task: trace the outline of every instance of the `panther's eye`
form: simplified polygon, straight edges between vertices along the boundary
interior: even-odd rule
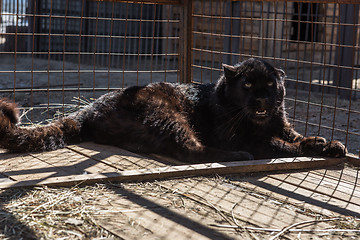
[[[251,88],[252,86],[253,85],[249,82],[245,82],[244,87],[247,88]]]
[[[269,82],[268,81],[267,86],[272,87],[274,84],[274,82]]]

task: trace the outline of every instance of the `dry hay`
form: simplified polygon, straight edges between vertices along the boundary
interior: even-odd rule
[[[140,183],[98,184],[91,186],[76,186],[69,188],[41,187],[35,187],[31,189],[10,189],[1,191],[0,227],[1,231],[0,238],[7,239],[116,239],[119,238],[106,230],[102,225],[97,223],[96,217],[110,213],[112,209],[99,208],[99,203],[110,201],[119,188],[143,197],[147,196],[153,199],[160,199],[166,208],[178,209],[196,214],[205,218],[204,224],[217,223],[211,227],[226,229],[243,237],[266,239],[279,233],[286,236],[289,232],[281,232],[282,229],[263,229],[242,221],[234,213],[220,210],[213,204],[203,197],[197,198],[168,187],[182,181],[189,181],[186,179],[175,179],[177,180],[160,181]],[[305,209],[296,209],[296,211],[314,217],[313,224],[324,221],[328,221],[334,227],[328,231],[316,232],[317,236],[330,236],[335,234],[340,238],[344,233],[343,229],[360,230],[360,220],[352,217],[342,218],[331,218],[314,213]],[[207,178],[200,177],[192,179],[205,182],[209,181],[221,184],[232,182],[222,177]],[[270,197],[244,188],[238,190],[262,199]],[[296,235],[303,230],[290,225],[288,231],[297,231]],[[129,219],[128,226],[136,228],[136,223]],[[281,203],[285,207],[297,207],[288,205],[288,203]],[[115,212],[120,216],[122,212]],[[271,201],[278,202],[275,198]]]
[[[61,188],[36,187],[30,190],[24,189],[12,189],[1,191],[1,200],[2,204],[0,225],[3,230],[0,237],[18,239],[22,238],[27,239],[35,238],[48,239],[103,239],[114,238],[111,234],[96,224],[92,217],[97,211],[96,207],[92,204],[96,199],[105,197],[110,191],[104,185],[96,184],[96,185],[83,187]]]

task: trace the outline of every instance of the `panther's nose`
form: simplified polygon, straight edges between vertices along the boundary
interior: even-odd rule
[[[257,98],[256,101],[257,106],[261,109],[265,109],[266,103],[266,99],[264,98]]]

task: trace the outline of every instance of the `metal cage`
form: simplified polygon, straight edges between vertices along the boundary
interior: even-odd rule
[[[108,91],[132,85],[141,85],[156,81],[181,82],[185,83],[194,82],[206,83],[216,81],[222,71],[221,63],[234,64],[250,57],[262,58],[283,69],[287,75],[286,83],[287,91],[286,105],[289,117],[297,130],[305,135],[321,135],[344,142],[351,153],[359,155],[360,145],[360,104],[358,99],[360,95],[359,4],[356,0],[302,1],[283,1],[177,0],[132,1],[44,0],[2,0],[0,6],[1,17],[0,30],[0,95],[12,98],[22,106],[26,117],[24,122],[36,122],[46,118],[52,118],[54,114],[63,114],[76,108]]]

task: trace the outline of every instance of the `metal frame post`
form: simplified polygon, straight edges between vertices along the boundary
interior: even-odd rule
[[[192,32],[193,28],[193,20],[192,16],[193,10],[193,0],[182,0],[182,8],[180,16],[180,37],[179,41],[180,59],[179,69],[180,71],[180,83],[191,83],[192,79],[192,54],[193,36]]]

